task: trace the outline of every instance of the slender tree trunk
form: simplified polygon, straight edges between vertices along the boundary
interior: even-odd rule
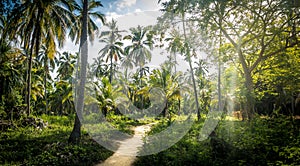
[[[201,117],[199,107],[199,105],[197,91],[194,75],[193,69],[192,66],[190,53],[190,49],[188,47],[187,56],[187,57],[189,65],[191,72],[192,79],[194,92],[196,105],[197,116],[197,120],[199,121]],[[185,27],[185,18],[184,14],[182,14],[182,18],[183,28],[185,41],[187,41],[187,39]]]
[[[219,51],[218,66],[218,111],[221,111],[221,106],[222,108],[221,103],[221,59],[220,61],[221,55],[221,51],[222,39],[222,35],[221,37],[222,33],[220,28],[219,44]],[[220,26],[221,24],[221,18],[220,20]]]
[[[176,67],[177,63],[177,59],[176,54],[177,53],[173,52],[174,56],[174,62],[175,60],[174,64],[175,62],[174,69],[175,75],[177,72],[177,68]]]
[[[125,78],[127,84],[128,78],[128,68],[126,66],[125,71]]]
[[[82,28],[80,43],[81,52],[80,53],[81,57],[81,61],[80,76],[79,81],[78,96],[76,106],[76,116],[72,132],[70,135],[68,142],[71,143],[78,143],[80,142],[81,132],[81,124],[80,119],[82,119],[82,114],[84,107],[84,94],[86,78],[87,64],[88,55],[87,26],[87,18],[88,12],[87,14],[88,6],[88,0],[84,0],[83,3],[83,7]]]
[[[47,81],[48,67],[47,62],[48,58],[46,54],[44,60],[44,90],[45,104],[45,113],[48,114],[48,106],[47,91]]]
[[[31,91],[31,79],[32,63],[32,57],[34,44],[32,44],[31,48],[30,49],[28,62],[27,77],[27,88],[26,86],[27,91],[26,96],[27,109],[27,113],[29,116],[31,112],[30,111],[30,106],[31,108],[30,104],[31,100],[30,101]],[[33,43],[34,43],[34,38],[32,42]],[[34,35],[35,37],[35,34]]]
[[[38,55],[39,49],[40,38],[41,30],[39,24],[34,30],[32,37],[31,49],[30,49],[28,65],[27,80],[27,112],[29,116],[31,113],[30,108],[31,110],[31,99],[30,101],[31,93],[31,81],[32,63],[34,46],[35,48],[35,54]],[[42,20],[41,19],[43,15],[43,12],[39,11],[37,16],[37,20]],[[41,21],[37,21],[39,22]]]
[[[111,52],[110,54],[110,75],[109,80],[110,84],[112,81],[113,69],[113,65],[112,61],[113,57],[111,56],[113,56]]]
[[[140,66],[140,81],[139,79],[140,88],[142,88],[142,79],[143,75],[142,70],[142,66]],[[143,111],[144,107],[144,99],[142,93],[141,96],[141,106],[142,114],[144,110]]]

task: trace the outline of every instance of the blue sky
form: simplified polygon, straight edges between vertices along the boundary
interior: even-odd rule
[[[160,6],[157,2],[159,1],[157,0],[101,0],[102,4],[104,5],[103,12],[104,13],[108,15],[112,13],[120,15],[122,15],[130,13],[137,11],[148,11],[159,10]]]
[[[112,18],[116,18],[122,16],[130,14],[137,12],[152,11],[159,11],[162,5],[158,4],[158,0],[101,0],[103,7],[100,9],[103,14],[105,14],[109,21]]]

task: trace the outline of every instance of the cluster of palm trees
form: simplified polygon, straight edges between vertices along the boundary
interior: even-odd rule
[[[16,1],[12,8],[8,8],[7,11],[2,13],[0,21],[1,25],[0,31],[1,35],[1,70],[1,83],[5,88],[1,88],[1,101],[3,109],[2,111],[3,115],[13,111],[7,111],[8,103],[6,97],[15,92],[14,96],[23,96],[12,101],[20,102],[20,104],[15,103],[10,106],[14,107],[19,106],[24,109],[18,110],[28,115],[32,113],[32,111],[37,112],[42,108],[46,110],[41,112],[46,113],[67,107],[71,107],[73,101],[71,99],[71,90],[72,76],[78,56],[66,52],[62,53],[57,52],[59,48],[63,48],[65,41],[69,36],[77,45],[83,36],[88,36],[81,33],[84,28],[84,19],[83,3],[88,3],[86,8],[87,12],[86,32],[88,33],[90,41],[94,40],[94,37],[98,31],[98,26],[95,21],[99,18],[104,24],[104,16],[98,9],[103,6],[100,1],[91,0],[93,1],[57,0],[52,1],[37,0],[35,1]],[[49,73],[56,71],[58,75],[54,80]]]
[[[145,109],[151,105],[151,88],[160,87],[166,100],[163,107],[162,115],[180,114],[180,108],[182,104],[180,92],[183,82],[190,78],[195,79],[193,73],[202,70],[203,66],[191,67],[192,75],[176,71],[176,54],[186,55],[185,39],[176,30],[172,31],[169,38],[164,39],[162,32],[151,26],[144,27],[140,26],[131,28],[129,33],[124,35],[127,31],[119,30],[115,19],[106,24],[104,15],[98,10],[102,6],[101,2],[94,0],[36,0],[34,1],[20,1],[7,10],[6,14],[1,15],[0,20],[0,88],[0,119],[7,119],[22,115],[49,113],[62,115],[72,113],[76,108],[77,112],[71,143],[80,135],[80,119],[82,115],[85,84],[87,79],[91,79],[96,90],[96,99],[102,111],[106,114],[110,111],[118,112],[118,106],[115,100],[116,92],[119,81],[123,82],[127,85],[121,89],[136,108]],[[168,60],[158,69],[151,70],[147,65],[152,56],[151,51],[155,46],[159,45],[158,38],[161,43],[162,39],[169,44],[168,50],[171,54]],[[87,65],[88,48],[86,43],[95,41],[99,37],[100,42],[106,44],[99,52],[99,56],[92,65]],[[60,52],[68,36],[78,47],[78,53]],[[196,80],[199,84],[199,88],[204,88],[205,79],[202,74],[196,74]],[[99,28],[96,22],[98,18],[109,29],[98,34]],[[125,73],[118,76],[118,80],[114,80],[114,76],[119,73],[121,68],[125,69]],[[126,108],[126,112],[133,112],[130,103]],[[127,69],[132,69],[137,68],[136,72],[129,73]],[[195,109],[199,111],[198,101],[196,97],[197,106]],[[72,91],[76,91],[75,96],[77,100],[76,102]],[[71,84],[76,83],[76,90]],[[130,44],[124,45],[127,40]],[[191,87],[195,87],[195,81]]]
[[[126,104],[122,103],[122,107],[128,114],[140,111],[141,114],[151,106],[151,96],[150,91],[156,88],[160,88],[163,93],[162,98],[166,100],[162,108],[157,108],[157,110],[161,109],[164,117],[176,114],[180,114],[180,105],[182,104],[180,92],[184,89],[187,91],[192,92],[193,85],[189,79],[192,79],[190,70],[185,73],[176,71],[176,59],[177,53],[184,55],[184,40],[180,33],[175,30],[171,31],[169,38],[158,38],[162,36],[155,28],[155,26],[149,26],[145,27],[139,26],[130,29],[129,35],[126,30],[119,30],[116,20],[113,20],[106,25],[108,30],[100,32],[100,42],[105,44],[99,52],[99,57],[94,59],[94,61],[89,68],[89,81],[93,82],[94,88],[89,88],[96,91],[96,98],[104,116],[110,111],[120,112],[118,104],[116,102],[117,91],[122,91],[126,96],[124,97],[129,99]],[[169,57],[159,68],[155,69],[150,68],[147,64],[151,60],[152,54],[152,50],[155,46],[159,46],[157,38],[164,41],[170,45],[166,48],[171,54]],[[192,70],[195,75],[195,79],[197,82],[197,89],[206,89],[209,81],[204,77],[207,72],[205,69],[206,64],[200,60]],[[209,93],[202,93],[206,98],[200,104],[200,109],[208,111],[209,99]],[[128,40],[130,41],[128,45],[123,44]],[[193,96],[194,105],[196,100]],[[128,103],[133,103],[134,107]],[[130,73],[128,69],[132,69]],[[137,70],[132,70],[134,68]]]

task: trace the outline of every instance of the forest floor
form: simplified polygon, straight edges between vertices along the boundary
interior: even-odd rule
[[[134,127],[131,129],[134,131],[134,135],[131,138],[121,141],[118,150],[111,156],[103,162],[95,165],[100,166],[120,166],[118,165],[127,166],[131,166],[134,162],[136,159],[136,155],[137,157],[140,148],[142,148],[143,144],[143,137],[145,136],[146,132],[150,131],[152,125],[156,124],[152,123],[148,124]]]

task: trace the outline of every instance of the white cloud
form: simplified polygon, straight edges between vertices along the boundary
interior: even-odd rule
[[[115,12],[107,12],[105,16],[106,17],[106,21],[109,22],[113,19],[116,19],[123,16],[123,15],[118,14]]]
[[[152,11],[156,11],[160,9],[161,8],[160,5],[157,0],[138,0],[137,5],[138,6],[143,8],[143,10]]]
[[[142,12],[142,10],[140,9],[135,9],[135,12]]]
[[[137,0],[120,0],[122,1],[118,1],[117,4],[117,10],[120,10],[126,7],[130,7],[134,5],[135,5]]]

